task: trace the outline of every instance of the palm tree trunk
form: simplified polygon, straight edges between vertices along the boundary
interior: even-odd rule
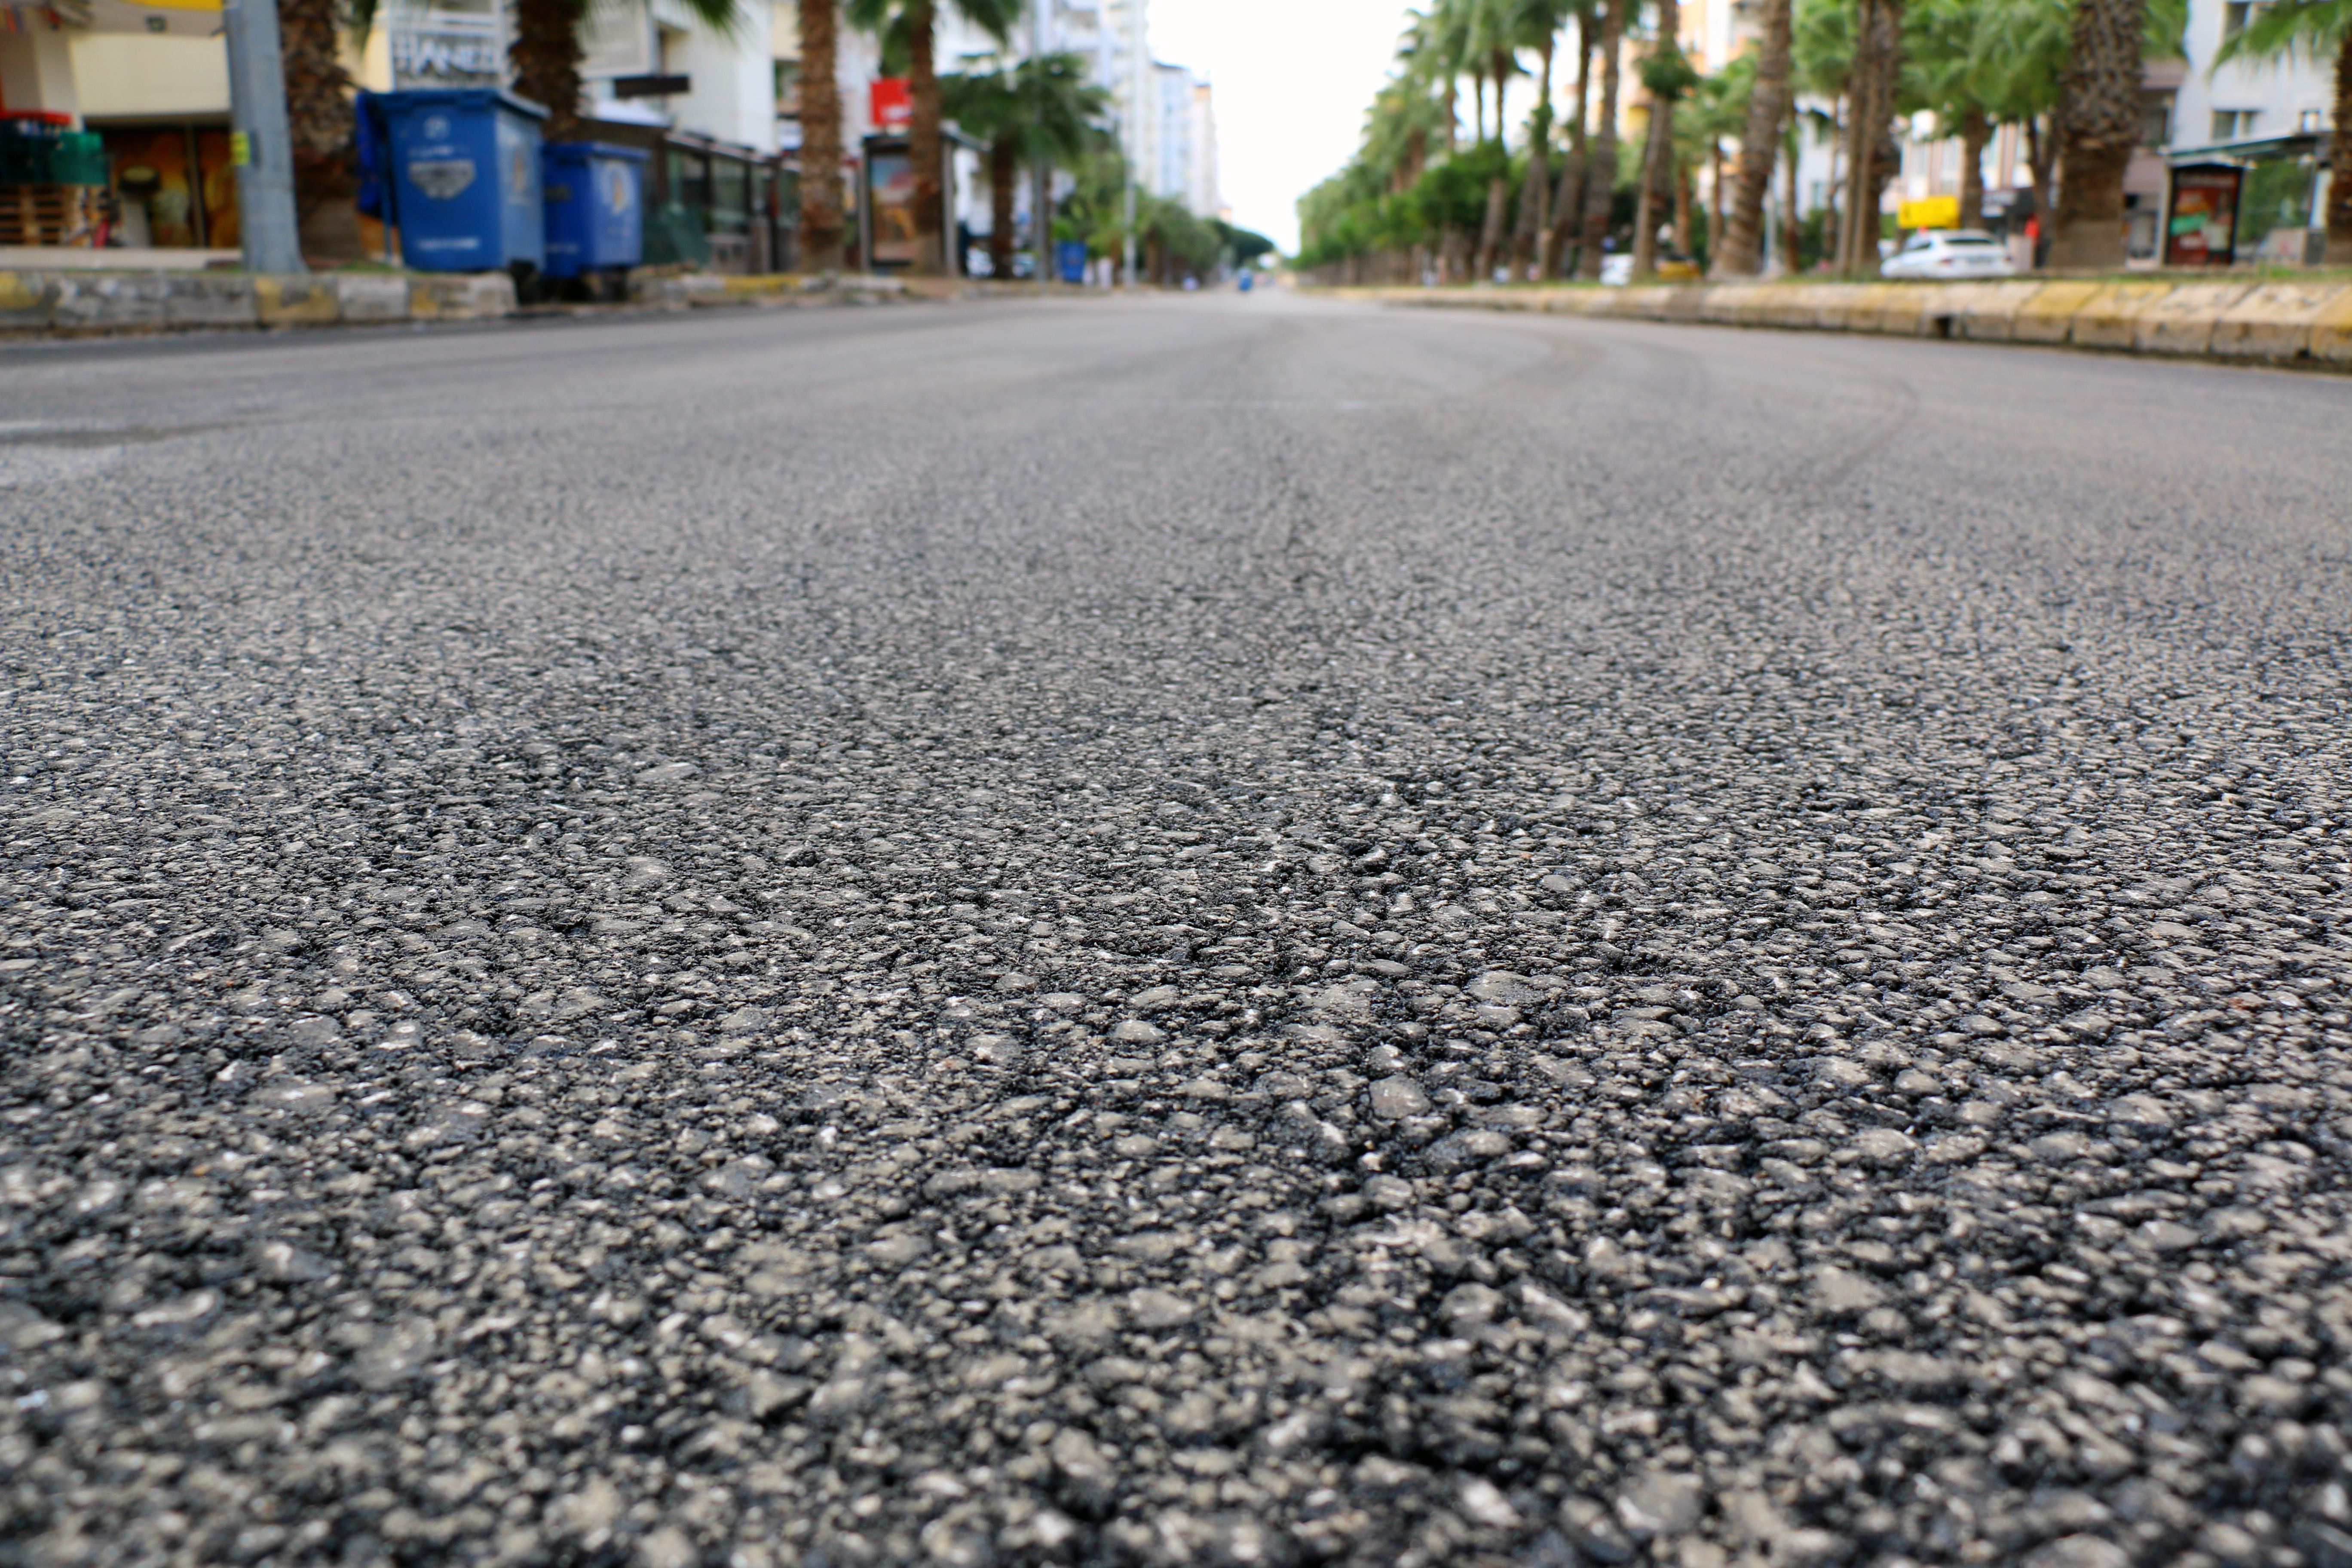
[[[1505,48],[1497,47],[1490,51],[1495,94],[1495,139],[1499,143],[1507,142],[1507,135],[1506,114],[1506,89],[1510,64],[1510,52]]]
[[[1720,249],[1724,233],[1727,198],[1723,151],[1720,142],[1711,139],[1709,144],[1710,177],[1707,242],[1710,257]]]
[[[1485,140],[1485,88],[1483,73],[1474,69],[1471,74],[1474,100],[1474,146]]]
[[[1785,184],[1782,195],[1781,247],[1783,270],[1792,278],[1801,271],[1801,194],[1799,189],[1801,147],[1801,127],[1792,109],[1781,135]]]
[[[1475,266],[1478,282],[1490,281],[1504,252],[1506,216],[1509,192],[1507,177],[1498,174],[1490,179]]]
[[[1514,253],[1514,277],[1530,275],[1538,281],[1549,274],[1551,244],[1549,148],[1550,132],[1550,94],[1555,39],[1548,34],[1540,48],[1539,95],[1530,141],[1528,174],[1517,231],[1528,239],[1530,254]]]
[[[989,247],[992,278],[1007,280],[1013,276],[1017,145],[1013,134],[1006,132],[995,136],[990,146],[991,228]]]
[[[803,0],[800,9],[802,63],[801,96],[802,109],[800,267],[805,271],[836,273],[842,267],[845,222],[842,170],[842,109],[837,79],[837,0]]]
[[[2334,128],[2331,151],[2331,177],[2325,209],[2326,239],[2323,262],[2329,267],[2352,266],[2352,28],[2347,28],[2337,52],[2334,80]]]
[[[1983,108],[1972,104],[1963,114],[1961,123],[1962,162],[1958,222],[1960,228],[1977,228],[1982,226],[1983,196],[1982,156],[1990,133],[1988,117]]]
[[[281,51],[301,248],[308,257],[341,261],[358,259],[362,252],[353,198],[356,193],[355,126],[350,80],[339,53],[338,5],[334,0],[278,0]]]
[[[1678,253],[1687,257],[1695,254],[1693,229],[1694,197],[1693,189],[1693,171],[1689,164],[1677,158],[1673,161],[1673,225],[1675,247]]]
[[[1761,270],[1763,213],[1774,166],[1780,127],[1789,111],[1793,0],[1768,0],[1731,208],[1721,242],[1717,272],[1732,276],[1753,276]]]
[[[579,0],[515,0],[514,37],[509,51],[516,94],[543,105],[550,112],[541,131],[548,141],[566,140],[575,135],[581,85],[578,68],[584,56],[577,35],[583,10]]]
[[[1597,280],[1601,272],[1603,242],[1607,236],[1617,160],[1617,115],[1620,83],[1620,54],[1626,0],[1604,0],[1600,50],[1602,65],[1602,89],[1599,121],[1592,133],[1584,180],[1583,231],[1579,261],[1579,277]]]
[[[934,62],[934,7],[931,0],[909,0],[906,12],[909,61],[909,154],[916,254],[910,269],[918,276],[935,277],[946,273],[942,203],[944,153],[941,97]]]
[[[2053,194],[2056,180],[2056,126],[2063,118],[2065,106],[2063,87],[2059,105],[2046,117],[2032,117],[2027,122],[2029,154],[2034,196],[2034,222],[2042,238],[2031,265],[2040,268],[2053,230]]]
[[[1848,277],[1859,270],[1865,190],[1875,131],[1874,52],[1871,47],[1877,20],[1877,0],[1858,0],[1848,81],[1843,195],[1833,270]]]
[[[1444,146],[1449,154],[1456,149],[1458,135],[1458,79],[1450,74],[1446,79],[1444,99]]]
[[[1632,274],[1637,280],[1654,275],[1657,251],[1656,231],[1664,209],[1673,201],[1672,122],[1675,100],[1672,93],[1651,94],[1649,126],[1638,195]],[[1656,48],[1668,51],[1678,47],[1678,0],[1657,0]]]
[[[1850,276],[1867,276],[1876,271],[1880,204],[1891,168],[1885,151],[1900,70],[1901,0],[1863,0],[1857,18],[1851,91],[1852,110],[1847,133],[1846,201],[1840,233],[1838,270]]]
[[[2065,89],[2066,110],[2059,135],[2062,182],[2053,229],[2052,267],[2059,268],[2105,268],[2120,267],[2126,259],[2124,176],[2139,135],[2145,0],[2074,0]]]
[[[1579,16],[1579,63],[1574,91],[1570,148],[1565,155],[1552,202],[1551,236],[1556,271],[1565,271],[1569,250],[1574,246],[1583,220],[1583,189],[1588,163],[1588,99],[1591,64],[1594,47],[1591,26],[1594,13],[1588,7]]]

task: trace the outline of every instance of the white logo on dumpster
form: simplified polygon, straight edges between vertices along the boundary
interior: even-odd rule
[[[447,200],[456,197],[473,183],[477,167],[471,159],[456,158],[433,160],[412,160],[407,166],[408,180],[421,194],[432,199]]]

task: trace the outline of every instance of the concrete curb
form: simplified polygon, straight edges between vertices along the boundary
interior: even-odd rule
[[[1340,288],[1314,291],[1416,307],[1528,311],[1596,318],[1847,331],[2072,346],[2158,356],[2313,366],[2352,373],[2352,281],[2320,281],[2021,279],[1969,283],[1842,283],[1812,282],[1660,285],[1611,289],[1564,287],[1428,289]]]
[[[297,276],[254,275],[237,272],[0,271],[0,336],[79,337],[192,331],[283,329],[492,320],[513,316],[519,309],[514,281],[505,274],[323,273]],[[730,305],[872,303],[949,294],[890,277],[644,275],[632,279],[632,304],[681,310]]]
[[[227,272],[182,273],[19,272],[0,273],[0,332],[57,336],[91,336],[179,331],[284,328],[499,318],[515,312],[516,294],[512,279],[503,274],[415,275],[365,273],[278,276]]]

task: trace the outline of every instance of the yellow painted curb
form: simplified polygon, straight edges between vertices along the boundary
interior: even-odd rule
[[[2011,341],[2042,343],[2065,343],[2074,316],[2109,286],[2094,280],[2067,279],[2046,283],[2032,299],[2019,308],[2011,323]]]
[[[16,272],[0,272],[0,312],[40,311],[44,305],[44,290],[37,285],[27,283],[24,275]]]
[[[254,282],[257,319],[265,327],[321,325],[334,324],[340,318],[340,306],[332,283],[301,277],[256,276]]]
[[[2252,290],[2252,283],[2186,283],[2142,310],[2135,322],[2132,346],[2140,353],[2194,355],[2207,353],[2212,340],[2214,328],[2221,315]]]
[[[1976,285],[1977,292],[1953,315],[1952,336],[1984,342],[2007,342],[2012,338],[2012,324],[2017,314],[2045,285],[2043,280],[2014,279]]]
[[[1848,310],[1846,324],[1849,331],[1910,336],[1921,335],[1929,299],[1927,289],[1895,282],[1864,286]]]
[[[2076,311],[2071,321],[2067,340],[2076,346],[2128,350],[2134,347],[2136,325],[2139,313],[2169,295],[2176,286],[2167,281],[2117,283],[2104,288]]]
[[[2337,297],[2352,291],[2352,287],[2340,283],[2283,281],[2262,285],[2221,314],[2213,328],[2209,352],[2218,356],[2293,360],[2307,353],[2313,322]]]

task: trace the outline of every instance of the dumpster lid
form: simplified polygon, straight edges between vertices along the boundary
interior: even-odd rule
[[[645,149],[613,143],[592,142],[563,142],[544,143],[544,151],[551,155],[574,157],[597,157],[643,163],[647,162],[648,154]]]
[[[369,95],[373,100],[387,109],[432,106],[465,109],[482,109],[495,104],[535,119],[545,120],[551,113],[546,107],[505,89],[482,87],[438,89],[415,89]]]

